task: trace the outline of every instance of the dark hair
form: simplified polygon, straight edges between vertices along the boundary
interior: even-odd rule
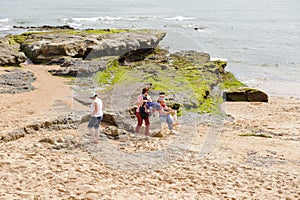
[[[144,94],[149,91],[149,87],[146,87],[142,89],[142,94]]]
[[[165,92],[160,92],[159,95],[165,95]]]

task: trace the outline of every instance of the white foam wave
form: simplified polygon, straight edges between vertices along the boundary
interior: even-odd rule
[[[130,21],[149,20],[154,20],[161,19],[173,21],[177,21],[192,20],[197,18],[191,17],[177,16],[173,17],[169,17],[153,16],[144,16],[134,17],[136,16],[128,17],[111,17],[107,16],[103,17],[101,16],[97,16],[99,17],[92,17],[84,18],[76,17],[69,19],[62,19],[63,21],[78,22],[96,22],[100,21],[103,23],[107,23],[111,24],[115,21]]]
[[[78,22],[84,21],[91,22],[95,22],[99,20],[99,17],[93,17],[89,18],[73,18],[70,20]]]
[[[180,16],[170,17],[164,18],[164,19],[172,21],[180,21],[189,20],[193,20],[197,18],[191,17],[186,17],[182,16],[178,15]]]
[[[13,27],[8,25],[6,26],[0,26],[0,31],[7,31],[11,29]]]
[[[0,19],[0,23],[9,22],[11,20],[8,18],[2,18],[4,19]]]
[[[118,17],[110,17],[106,16],[104,17],[98,17],[82,18],[71,18],[71,21],[80,22],[84,21],[87,22],[95,22],[99,21],[106,22],[114,22],[112,21],[122,20],[122,18]],[[69,19],[63,19],[67,21]]]
[[[210,61],[217,61],[218,60],[223,61],[227,61],[227,59],[225,58],[212,57],[211,56]]]
[[[80,23],[73,23],[69,22],[66,24],[72,27],[77,28],[82,27],[82,24]]]

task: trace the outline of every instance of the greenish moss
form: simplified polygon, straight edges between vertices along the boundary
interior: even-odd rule
[[[250,136],[259,137],[271,138],[273,137],[265,134],[258,134],[250,133],[248,134],[239,134],[239,136],[248,136],[246,137]]]
[[[18,43],[19,44],[23,43],[28,37],[28,35],[24,34],[20,34],[22,35],[12,35],[8,36],[9,43],[10,45],[14,45]]]
[[[178,70],[183,77],[188,81],[190,88],[192,88],[194,97],[199,103],[199,107],[195,112],[204,113],[220,113],[219,104],[224,100],[219,96],[213,96],[211,93],[211,89],[213,86],[218,84],[219,76],[218,78],[219,72],[219,67],[213,62],[208,62],[201,65],[195,65],[186,60],[182,57],[178,56],[173,56],[173,61],[172,63]],[[225,65],[225,63],[218,63],[221,65]],[[218,73],[211,73],[216,72]]]
[[[129,68],[125,66],[120,66],[118,62],[119,61],[115,59],[113,60],[108,61],[107,66],[107,68],[103,71],[97,73],[96,78],[98,84],[104,88],[109,89],[115,85],[117,83],[119,83],[123,81],[126,81],[126,75],[128,70],[129,72]]]
[[[237,80],[233,74],[229,72],[226,72],[222,77],[223,83],[222,81],[221,88],[226,89],[235,88],[243,87],[247,86],[243,83]]]
[[[215,61],[203,63],[198,65],[196,62],[192,63],[180,55],[171,55],[172,60],[169,62],[172,64],[165,64],[159,63],[161,60],[154,64],[152,59],[147,60],[147,59],[137,62],[131,63],[130,66],[120,66],[116,59],[109,63],[107,69],[97,74],[97,79],[100,86],[109,88],[113,85],[124,81],[141,82],[152,83],[151,90],[160,91],[164,91],[168,94],[185,94],[187,99],[196,99],[199,105],[196,109],[192,107],[188,109],[191,112],[220,114],[221,113],[219,105],[223,102],[223,98],[218,94],[212,94],[212,88],[219,85],[220,78],[227,77],[223,70],[227,63],[222,61]],[[153,56],[161,58],[166,55],[166,51],[156,48],[152,54],[147,56]],[[234,76],[229,77],[231,82],[234,80]],[[181,114],[181,109],[179,114]]]
[[[223,101],[224,100],[220,97],[213,97],[211,96],[209,97],[204,101],[203,102],[200,106],[199,109],[199,113],[203,114],[206,113],[221,114],[221,112],[219,106]]]
[[[222,73],[223,74],[224,73],[224,69],[227,65],[227,62],[225,61],[220,60],[216,60],[212,62],[218,67],[218,68],[221,74]]]

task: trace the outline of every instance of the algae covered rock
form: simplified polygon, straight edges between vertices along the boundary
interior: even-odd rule
[[[26,57],[24,53],[19,51],[19,45],[17,44],[11,44],[9,39],[7,38],[3,38],[1,39],[0,40],[0,66],[18,66],[26,60]]]
[[[69,30],[70,31],[63,30],[58,31],[25,33],[22,41],[20,42],[21,48],[34,63],[45,63],[57,58],[64,57],[81,58],[87,60],[89,60],[106,56],[119,56],[128,52],[139,49],[150,49],[155,48],[164,37],[165,33],[153,30],[138,31],[118,30],[120,31],[102,30],[91,30],[89,31],[85,30],[81,31]]]

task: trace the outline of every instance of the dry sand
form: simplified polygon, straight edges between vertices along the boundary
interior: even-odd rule
[[[90,145],[91,154],[79,148],[67,148],[53,149],[53,144],[38,142],[44,138],[51,138],[57,141],[71,138],[85,142],[89,139],[81,133],[86,133],[85,124],[80,125],[78,130],[40,131],[10,142],[0,142],[0,199],[300,199],[300,99],[285,97],[270,97],[270,103],[226,102],[222,105],[223,110],[232,117],[232,121],[214,121],[211,126],[201,125],[197,127],[187,127],[183,125],[177,128],[179,135],[167,135],[163,138],[153,138],[133,137],[117,140],[109,140],[102,138],[98,145]],[[33,71],[37,78],[34,91],[17,94],[0,94],[0,133],[5,131],[24,126],[32,121],[46,119],[51,116],[69,112],[73,105],[71,88],[66,83],[67,79],[60,78],[49,75],[45,66],[38,66],[28,65],[23,69]],[[242,134],[268,136],[272,137],[239,136]],[[163,155],[162,160],[156,158]]]

